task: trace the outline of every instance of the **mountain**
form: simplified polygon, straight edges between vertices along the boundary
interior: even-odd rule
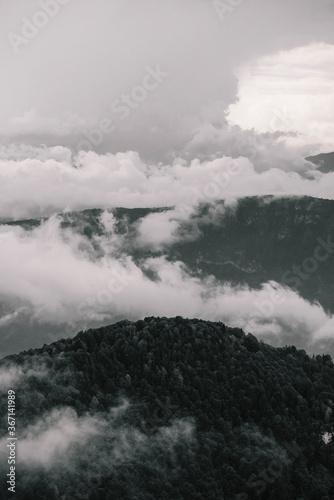
[[[116,222],[113,228],[114,234],[126,236],[123,242],[122,253],[130,255],[139,266],[149,257],[164,255],[171,261],[180,260],[195,276],[212,275],[221,282],[229,282],[235,285],[246,284],[253,288],[259,288],[262,283],[272,280],[289,287],[311,302],[317,301],[328,311],[334,313],[334,267],[332,263],[334,248],[331,244],[334,240],[334,200],[305,197],[282,197],[265,196],[243,198],[234,206],[225,206],[223,201],[216,206],[214,215],[210,214],[210,206],[204,204],[186,220],[180,223],[175,241],[159,249],[153,245],[141,246],[135,243],[138,236],[138,224],[147,216],[159,213],[168,213],[173,208],[145,209],[134,209],[118,208],[109,210]],[[97,254],[101,255],[104,251],[99,247],[98,238],[107,232],[101,220],[104,209],[94,209],[81,212],[71,212],[60,215],[62,229],[69,228],[93,241]],[[45,219],[37,220],[7,222],[8,225],[19,225],[27,230],[35,228]],[[319,238],[322,242],[319,249]]]
[[[0,360],[1,400],[1,416],[7,419],[7,390],[15,394],[18,435],[17,488],[15,495],[7,491],[5,482],[1,483],[1,498],[16,498],[20,500],[59,499],[179,500],[282,499],[324,500],[334,496],[334,455],[331,437],[334,427],[332,410],[334,406],[334,365],[329,355],[311,357],[294,347],[274,348],[237,328],[230,328],[221,323],[194,319],[149,317],[136,322],[124,321],[108,326],[81,332],[74,339],[63,339],[40,349],[33,349]],[[1,477],[6,477],[8,467],[6,447],[8,434],[6,427],[1,427]]]
[[[235,208],[226,208],[212,223],[207,223],[203,214],[198,221],[200,235],[195,241],[178,243],[171,248],[170,255],[179,258],[187,264],[189,268],[213,275],[221,281],[229,281],[236,285],[245,284],[257,289],[262,283],[272,280],[296,290],[304,298],[312,302],[317,301],[327,310],[334,312],[334,266],[331,261],[334,250],[330,246],[326,256],[326,248],[318,261],[315,255],[319,246],[319,237],[325,244],[329,240],[334,242],[334,201],[316,199],[307,197],[293,198],[256,197],[241,199]]]
[[[121,261],[129,257],[150,282],[158,281],[156,270],[152,264],[162,257],[171,263],[180,262],[189,276],[201,281],[213,278],[220,284],[229,284],[236,288],[248,287],[253,291],[259,290],[264,283],[275,282],[296,293],[311,304],[319,304],[329,314],[334,314],[334,245],[334,201],[307,197],[281,197],[266,196],[244,198],[234,204],[218,203],[213,210],[212,205],[202,204],[188,216],[175,214],[173,207],[154,209],[93,209],[80,212],[68,212],[59,215],[59,236],[65,243],[72,240],[79,241],[80,261],[99,263],[112,252],[112,258]],[[65,324],[53,324],[35,320],[28,307],[16,306],[17,314],[5,297],[1,298],[2,317],[11,321],[0,321],[0,337],[5,340],[0,347],[4,355],[54,340],[66,331],[68,336],[72,335]],[[171,239],[167,235],[162,244],[142,240],[141,227],[154,215],[157,228],[167,220],[176,225]],[[14,221],[3,222],[4,227],[22,228],[25,236],[33,233],[49,219]],[[113,316],[108,322],[117,321],[125,317],[134,320],[144,316],[148,311],[131,316],[131,312],[111,304]],[[105,322],[102,318],[78,326],[73,332],[99,326]],[[300,338],[292,341],[300,347],[305,347],[303,328],[298,328]],[[332,347],[327,344],[320,352],[332,352]],[[109,216],[113,223],[105,224]],[[165,230],[160,230],[163,239]],[[44,241],[41,252],[46,247]],[[157,231],[150,230],[150,235]]]
[[[318,166],[318,170],[324,173],[333,172],[334,170],[334,152],[330,152],[332,153],[325,153],[314,156],[310,156],[306,158],[306,160],[311,162]]]

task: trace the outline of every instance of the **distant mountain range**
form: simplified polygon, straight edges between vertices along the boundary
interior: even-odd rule
[[[302,297],[312,302],[319,302],[327,311],[334,312],[334,201],[308,197],[280,198],[266,196],[243,198],[233,207],[225,206],[223,202],[217,204],[214,216],[210,215],[209,206],[203,205],[187,221],[183,222],[178,230],[180,236],[175,243],[169,244],[158,250],[154,246],[140,247],[134,243],[138,234],[138,223],[149,214],[167,211],[171,209],[133,209],[119,208],[110,210],[116,220],[114,231],[118,234],[126,235],[121,252],[130,254],[139,266],[150,256],[166,255],[169,260],[178,260],[184,263],[190,272],[197,276],[212,275],[221,282],[229,282],[235,285],[246,284],[253,288],[259,288],[262,283],[272,280],[296,290]],[[105,229],[101,221],[102,209],[61,214],[61,228],[68,228],[91,239],[104,234]],[[11,225],[19,225],[28,230],[41,225],[41,220],[7,222]],[[101,255],[102,250],[96,242],[96,255]],[[145,266],[142,270],[154,279]]]
[[[306,158],[306,160],[311,162],[318,166],[318,170],[324,173],[333,172],[334,170],[334,152],[330,152],[332,153],[327,153],[321,154],[314,156],[310,156]]]
[[[310,357],[294,347],[273,348],[237,328],[228,328],[222,323],[194,319],[149,317],[136,322],[125,321],[80,333],[74,339],[63,339],[49,345],[0,360],[0,374],[6,382],[5,393],[1,394],[1,418],[7,419],[7,388],[15,391],[19,427],[18,462],[19,479],[15,498],[22,500],[62,499],[123,500],[187,499],[230,500],[264,499],[304,500],[329,499],[334,493],[333,415],[334,401],[334,366],[329,355]],[[7,428],[3,425],[0,431],[3,456],[7,447]],[[12,497],[3,480],[0,486],[1,499]],[[0,464],[2,476],[7,477],[7,459]]]

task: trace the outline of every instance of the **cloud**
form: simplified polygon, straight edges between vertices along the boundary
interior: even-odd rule
[[[96,296],[101,289],[102,284],[108,285],[117,295],[128,281],[132,279],[132,274],[138,271],[127,255],[123,259],[105,258],[100,262],[91,260],[92,247],[88,239],[66,230],[60,231],[60,221],[57,217],[53,217],[39,227],[29,232],[17,227],[1,226],[0,238],[2,243],[0,253],[4,257],[3,270],[7,266],[6,276],[8,277],[7,283],[1,290],[4,301],[9,298],[17,304],[23,304],[27,307],[33,307],[35,316],[40,319],[55,321],[64,321],[73,317],[72,309],[74,302],[77,306],[90,296]],[[122,278],[125,271],[127,278]],[[78,311],[77,316],[83,313]]]
[[[48,16],[47,24],[21,44],[16,54],[10,36],[24,34],[25,27],[24,18],[32,22],[44,1],[27,0],[24,4],[13,2],[0,17],[0,27],[4,37],[0,50],[4,71],[0,86],[0,106],[2,111],[0,123],[2,142],[21,141],[25,137],[33,144],[45,143],[53,147],[61,135],[64,145],[74,148],[91,127],[96,127],[104,117],[111,119],[115,125],[115,133],[105,135],[103,143],[95,147],[101,152],[112,151],[137,150],[146,158],[161,158],[171,151],[182,150],[193,134],[192,124],[207,110],[219,103],[223,114],[237,98],[237,81],[233,69],[252,59],[316,42],[333,43],[333,11],[331,1],[282,0],[279,4],[274,0],[255,0],[238,5],[222,23],[212,1],[190,0],[175,0],[159,5],[153,0],[144,0],[137,4],[112,0],[98,0],[92,4],[87,3],[84,10],[73,1],[61,6],[54,17]],[[111,109],[112,102],[128,94],[141,83],[147,65],[158,65],[171,76],[122,122]]]
[[[31,468],[38,466],[48,469],[52,466],[60,462],[69,461],[75,445],[84,446],[91,437],[100,433],[99,420],[93,417],[88,416],[80,419],[73,409],[68,408],[64,409],[55,409],[34,424],[21,431],[20,442],[20,462],[23,466]]]
[[[136,224],[137,234],[135,245],[142,247],[151,248],[155,251],[163,250],[168,246],[180,241],[191,241],[196,239],[200,234],[196,219],[190,220],[191,216],[195,215],[197,206],[193,205],[188,207],[183,206],[179,206],[171,210],[165,210],[162,212],[152,213],[144,217]],[[191,224],[191,231],[188,229]]]
[[[89,123],[87,121],[75,114],[66,113],[62,119],[45,117],[38,115],[35,109],[33,109],[24,112],[21,116],[14,116],[10,118],[6,131],[6,134],[11,135],[23,136],[30,132],[40,136],[46,133],[51,136],[63,138],[71,134],[78,133],[85,126],[93,126],[94,122]]]
[[[279,196],[290,195],[306,195],[315,197],[333,199],[331,187],[334,173],[322,174],[313,170],[315,166],[303,160],[303,170],[301,160],[288,163],[289,155],[285,155],[285,164],[296,171],[285,170],[275,167],[275,156],[266,168],[255,168],[250,159],[242,156],[233,159],[228,157],[217,158],[209,161],[175,159],[170,165],[146,163],[134,152],[100,155],[94,152],[82,153],[71,158],[66,148],[54,147],[49,149],[43,148],[39,151],[33,147],[32,158],[21,157],[28,154],[23,147],[19,149],[16,156],[12,150],[7,151],[3,150],[4,159],[0,160],[0,218],[5,219],[11,218],[18,219],[40,217],[63,211],[100,207],[104,208],[121,206],[130,208],[146,207],[187,206],[189,212],[200,203],[224,199],[239,198],[246,196],[271,194]]]
[[[254,128],[259,132],[272,132],[279,130],[286,132],[293,131],[297,132],[298,136],[287,136],[286,141],[291,144],[302,142],[305,145],[317,145],[318,153],[320,148],[326,150],[331,148],[334,140],[334,123],[331,111],[334,105],[334,95],[332,82],[334,77],[333,65],[334,61],[334,45],[323,43],[312,43],[309,45],[295,48],[288,51],[282,51],[265,56],[247,63],[236,71],[239,82],[238,101],[229,107],[228,121],[232,124],[237,124],[243,128]]]
[[[128,399],[124,401],[107,412],[87,413],[79,416],[75,410],[69,407],[62,407],[45,412],[32,424],[21,428],[19,446],[20,480],[22,486],[26,483],[32,485],[47,473],[50,482],[58,483],[59,475],[65,474],[67,480],[62,484],[69,485],[78,496],[88,492],[87,483],[90,485],[89,490],[99,487],[103,481],[122,473],[122,465],[130,466],[149,462],[152,470],[170,474],[171,466],[175,476],[175,469],[179,464],[174,449],[183,442],[191,452],[196,443],[194,419],[173,419],[166,426],[159,426],[154,434],[143,432],[140,427],[126,423],[132,406]],[[2,437],[0,456],[5,459],[8,441]],[[139,411],[137,415],[140,424]]]
[[[3,278],[0,290],[8,315],[23,306],[31,322],[59,325],[66,323],[74,325],[72,335],[81,329],[111,323],[122,318],[137,320],[146,316],[181,316],[223,321],[229,325],[243,327],[256,335],[279,344],[283,342],[307,346],[311,350],[317,345],[330,345],[334,318],[327,314],[319,304],[311,304],[302,298],[294,291],[272,282],[263,284],[261,290],[253,290],[248,287],[234,287],[227,283],[218,282],[211,276],[196,277],[179,261],[170,262],[164,255],[147,257],[137,263],[129,256],[137,244],[153,245],[151,249],[160,250],[177,234],[174,225],[169,226],[169,219],[175,211],[159,213],[153,220],[153,225],[157,225],[160,216],[170,230],[165,236],[159,233],[155,240],[151,237],[152,217],[148,215],[148,226],[150,230],[146,236],[145,218],[140,224],[139,243],[112,230],[114,222],[105,212],[102,219],[111,230],[91,240],[69,228],[60,228],[60,218],[53,217],[30,231],[14,226],[1,226],[0,271]],[[206,216],[213,221],[221,214],[214,209]],[[281,300],[277,303],[272,301],[272,294],[280,294]],[[47,337],[45,327],[44,340],[50,342]],[[181,229],[185,219],[181,219]],[[17,340],[17,350],[21,346]],[[10,321],[3,328],[10,326]],[[24,337],[24,331],[19,334]]]
[[[0,326],[4,326],[10,323],[17,318],[23,313],[26,312],[26,308],[22,307],[23,308],[18,308],[15,312],[3,315],[0,319]]]
[[[21,366],[20,367],[9,364],[0,367],[0,392],[7,392],[9,386],[12,390],[16,390],[17,386],[23,382],[27,377],[37,377],[39,378],[47,376],[47,371],[41,363],[37,367]]]
[[[72,157],[72,153],[69,149],[62,146],[48,147],[44,145],[44,146],[35,147],[27,144],[22,144],[16,145],[12,144],[7,146],[0,146],[0,160],[17,161],[22,161],[28,159],[37,159],[41,161],[44,161],[52,159],[60,162],[65,161],[71,162]]]
[[[220,309],[227,311],[231,324],[235,324],[239,321],[240,327],[255,334],[264,340],[281,346],[293,343],[304,348],[310,352],[314,352],[318,349],[334,349],[332,340],[334,324],[334,316],[326,313],[322,307],[317,303],[312,304],[301,297],[294,291],[273,281],[262,284],[260,290],[253,290],[246,288],[231,291],[231,293],[223,295]]]

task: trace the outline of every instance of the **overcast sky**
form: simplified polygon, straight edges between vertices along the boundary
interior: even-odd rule
[[[333,139],[333,110],[334,0],[229,0],[217,2],[208,0],[28,0],[1,3],[0,11],[2,79],[0,83],[1,135],[3,144],[26,142],[36,145],[41,144],[70,146],[75,150],[90,147],[82,142],[88,133],[104,119],[110,119],[114,124],[112,132],[104,133],[102,140],[90,141],[92,149],[115,152],[133,150],[148,158],[165,159],[167,154],[186,152],[188,143],[209,123],[213,126],[212,134],[221,133],[229,111],[228,123],[264,131],[285,130],[317,135],[312,142],[328,147],[329,138]],[[155,88],[142,93],[138,89],[134,91],[140,100],[127,107],[129,113],[112,110],[112,104],[143,84],[148,67],[154,70],[158,67],[164,75]],[[147,81],[153,87],[153,79]],[[305,121],[313,122],[306,127]]]

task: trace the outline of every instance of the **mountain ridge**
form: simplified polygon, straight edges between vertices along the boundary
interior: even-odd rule
[[[320,172],[325,173],[333,172],[334,170],[334,152],[329,152],[331,153],[323,153],[313,156],[309,156],[305,159],[315,164]]]
[[[334,494],[333,444],[324,442],[325,433],[332,434],[334,426],[331,410],[334,406],[334,366],[330,356],[310,356],[294,347],[274,348],[237,328],[229,328],[223,323],[177,317],[149,317],[135,322],[124,320],[114,324],[78,333],[76,337],[10,356],[0,361],[0,370],[12,375],[20,418],[20,441],[21,445],[20,480],[17,486],[20,500],[42,499],[47,495],[50,500],[78,498],[88,487],[93,500],[108,499],[139,500],[205,498],[209,500],[254,499],[317,500]],[[72,444],[60,461],[53,458],[45,469],[42,456],[31,474],[31,459],[25,458],[25,449],[32,439],[43,440],[53,419],[68,427],[68,420],[80,429],[88,422],[94,436],[77,445],[74,430],[66,430],[64,439]],[[141,472],[140,482],[136,470]],[[2,486],[1,495],[6,495]]]

